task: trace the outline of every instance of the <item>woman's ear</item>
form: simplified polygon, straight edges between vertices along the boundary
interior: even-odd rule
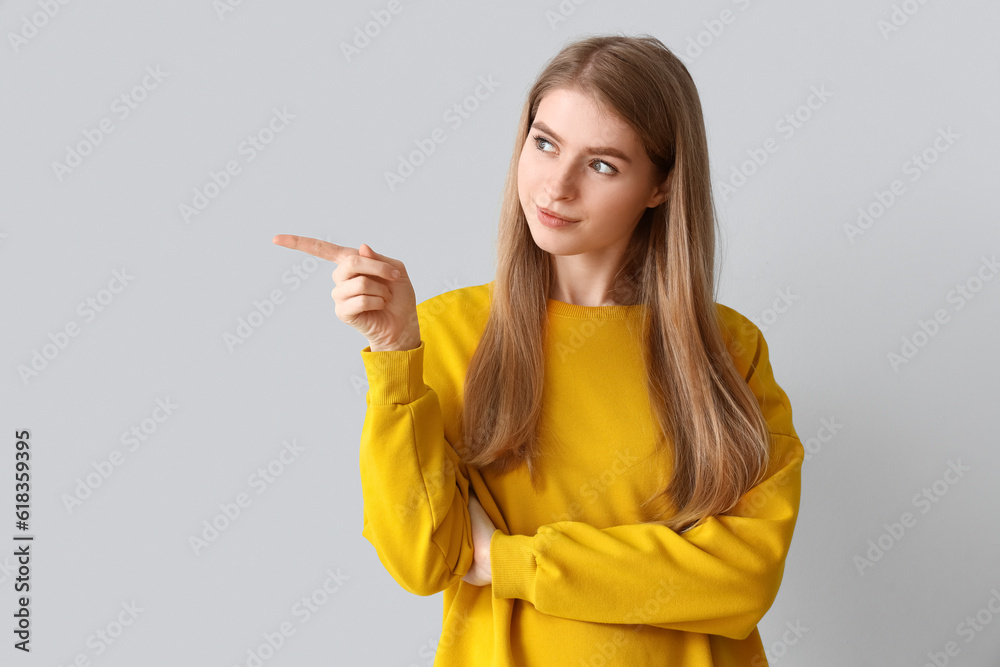
[[[647,205],[647,208],[653,208],[664,202],[668,197],[674,171],[672,169],[666,178],[658,187],[651,197],[650,201]]]

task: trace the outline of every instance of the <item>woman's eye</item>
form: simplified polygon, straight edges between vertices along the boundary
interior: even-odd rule
[[[608,175],[612,175],[618,172],[617,169],[608,163],[602,160],[596,160],[591,164],[600,164],[605,166],[609,170],[605,171],[598,170],[598,173]],[[552,144],[547,139],[540,135],[535,135],[533,138],[537,149],[543,152],[549,152],[539,145],[541,141],[547,144]]]
[[[551,143],[548,140],[543,137],[539,135],[537,135],[533,137],[537,149],[544,151],[545,150],[538,146],[539,141],[541,141],[547,143]]]
[[[594,162],[597,164],[601,164],[607,167],[610,170],[608,171],[599,172],[599,173],[610,174],[616,173],[618,171],[614,167],[607,163],[602,160],[598,160]]]

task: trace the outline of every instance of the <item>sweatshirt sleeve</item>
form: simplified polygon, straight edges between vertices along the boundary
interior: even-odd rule
[[[507,535],[496,529],[490,542],[493,598],[523,598],[544,614],[598,623],[645,624],[663,628],[744,639],[752,632],[777,596],[798,513],[803,448],[792,424],[788,398],[774,380],[763,335],[754,327],[757,342],[747,345],[748,383],[758,400],[771,431],[771,458],[765,478],[745,493],[729,513],[713,516],[683,533],[655,524],[621,525],[600,529],[583,522],[563,521],[540,526],[534,535]]]
[[[469,481],[465,465],[446,438],[438,395],[423,380],[425,344],[422,339],[418,348],[404,351],[372,351],[368,345],[361,352],[368,379],[367,408],[360,445],[360,475],[363,498],[363,535],[374,547],[386,570],[406,590],[417,595],[428,596],[444,590],[466,574],[471,566],[474,554],[469,509]]]

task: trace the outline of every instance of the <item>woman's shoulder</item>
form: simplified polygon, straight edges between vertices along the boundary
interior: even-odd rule
[[[485,284],[453,288],[420,302],[417,306],[417,312],[421,339],[424,345],[424,381],[437,392],[447,425],[456,423],[466,371],[488,321],[490,298],[490,283]]]
[[[437,352],[449,357],[457,356],[462,359],[471,356],[485,328],[489,315],[491,283],[453,288],[420,302],[417,306],[418,323],[422,339]]]
[[[730,307],[716,303],[716,308],[719,316],[723,338],[729,350],[736,368],[747,381],[758,400],[763,414],[768,423],[771,433],[787,435],[793,438],[797,438],[792,421],[792,409],[788,397],[776,380],[767,342],[760,328],[746,316]]]
[[[478,319],[484,314],[488,314],[492,281],[484,284],[453,288],[432,297],[428,298],[416,305],[420,325],[426,323],[430,326],[444,325],[450,327],[455,327],[462,321],[468,322]]]
[[[720,326],[720,332],[738,370],[745,374],[753,365],[760,353],[760,348],[763,343],[763,336],[758,326],[747,317],[732,307],[716,302],[715,304]]]
[[[421,301],[417,307],[425,313],[440,313],[446,310],[453,309],[457,304],[466,307],[478,304],[489,305],[489,295],[493,282],[483,284],[460,287],[455,287]]]

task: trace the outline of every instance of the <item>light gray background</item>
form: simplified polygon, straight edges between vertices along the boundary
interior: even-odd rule
[[[414,597],[392,581],[362,533],[358,448],[365,409],[364,338],[335,317],[329,262],[298,283],[285,279],[307,256],[271,244],[278,232],[313,236],[356,247],[363,242],[406,263],[419,299],[492,280],[499,200],[523,97],[542,65],[571,39],[594,33],[653,33],[684,58],[696,80],[704,107],[721,225],[719,300],[755,320],[767,336],[777,379],[792,400],[796,428],[807,447],[800,516],[779,596],[759,627],[773,665],[923,665],[954,641],[952,665],[997,665],[1000,647],[1000,562],[996,332],[1000,323],[1000,280],[984,262],[1000,251],[996,198],[1000,55],[996,40],[1000,5],[982,0],[809,3],[775,0],[662,3],[563,2],[443,3],[400,1],[401,11],[349,62],[341,51],[387,2],[244,2],[221,16],[211,2],[69,2],[46,20],[39,0],[0,4],[0,188],[0,283],[3,318],[0,572],[2,665],[68,665],[81,653],[97,665],[241,665],[285,621],[296,631],[264,665],[430,665],[441,626],[441,596]],[[13,431],[32,432],[32,653],[13,651]],[[178,210],[231,159],[242,169],[204,210],[186,223]],[[393,192],[383,177],[437,127],[447,139]],[[188,541],[242,492],[252,500],[226,530],[197,556]],[[107,117],[115,129],[61,181],[52,166]],[[295,116],[252,162],[238,150],[242,140],[266,127],[276,107]],[[232,352],[224,340],[275,289],[285,300]],[[898,179],[906,190],[852,243],[845,229]],[[18,369],[72,322],[81,328],[37,375],[23,381]],[[64,500],[116,449],[124,461],[71,512]],[[126,119],[114,112],[113,101],[142,83],[147,66],[167,74]],[[293,440],[303,450],[262,493],[248,479]],[[731,195],[720,185],[771,137],[779,149]],[[143,611],[100,656],[93,636],[133,600]],[[500,85],[456,128],[443,115],[474,92],[481,76]],[[305,621],[295,603],[321,590],[329,570],[341,576],[341,586]],[[894,370],[888,357],[916,337],[918,354]],[[119,438],[144,422],[151,435],[133,451]],[[935,161],[914,181],[906,163],[924,152]],[[790,138],[776,124],[796,112],[809,117]],[[891,548],[868,568],[855,562],[880,541]],[[915,336],[940,308],[948,318],[930,337]],[[179,406],[163,423],[151,422],[157,399]],[[961,309],[948,293],[964,283],[977,292]],[[134,276],[117,295],[106,290],[116,270]],[[908,511],[915,520],[897,540],[887,529]],[[92,321],[77,305],[112,295]],[[832,95],[811,111],[806,105],[814,87]],[[9,34],[31,33],[24,20],[44,25],[17,47]],[[940,153],[934,139],[948,128],[957,138]],[[944,476],[951,460],[969,468],[960,478]],[[980,631],[962,624],[979,613]],[[914,500],[927,487],[936,502]]]

